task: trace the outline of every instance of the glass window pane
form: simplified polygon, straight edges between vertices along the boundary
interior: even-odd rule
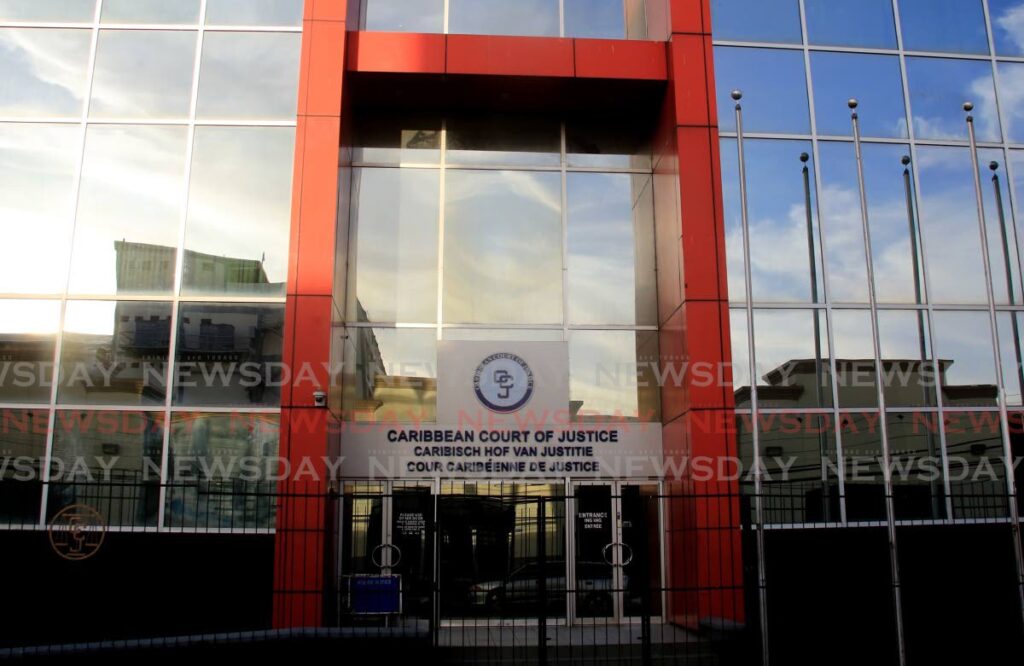
[[[352,273],[349,280],[348,321],[428,323],[437,321],[439,171],[420,169],[356,169],[353,175],[352,246],[356,255],[350,262]]]
[[[280,395],[284,306],[271,304],[187,304],[180,305],[174,373],[174,404],[214,406],[276,406],[280,404]]]
[[[570,173],[568,179],[568,279],[570,324],[604,324],[627,325],[656,323],[653,283],[653,274],[641,279],[639,274],[653,271],[653,265],[642,266],[638,263],[639,245],[651,245],[653,241],[652,222],[648,213],[642,220],[633,204],[637,197],[632,187],[633,179],[627,174],[594,174]],[[639,291],[643,283],[649,288],[643,292]]]
[[[564,10],[565,36],[581,38],[597,38],[622,39],[626,38],[625,7],[623,0],[564,0]]]
[[[0,0],[0,20],[22,21],[57,22],[86,22],[90,23],[94,20],[96,0]]]
[[[658,362],[657,332],[589,331],[576,330],[569,333],[570,410],[574,421],[630,421],[655,422],[660,419],[660,403],[657,379],[653,370]]]
[[[0,84],[0,115],[36,119],[48,117],[81,117],[87,79],[91,32],[86,30],[19,28],[2,28],[0,32],[0,71],[5,72]]]
[[[999,94],[1007,138],[1011,143],[1024,143],[1024,63],[998,62]],[[1022,26],[1024,26],[1024,6],[1022,6]]]
[[[915,133],[917,139],[968,139],[963,103],[971,101],[974,105],[975,130],[979,141],[999,141],[1001,136],[996,107],[991,63],[984,61],[959,60],[935,58],[907,57],[906,62]]]
[[[50,399],[55,341],[60,324],[60,302],[54,301],[0,300],[0,403],[48,403]]]
[[[207,0],[206,25],[258,25],[281,26],[301,26],[303,14],[303,0]]]
[[[765,132],[806,134],[810,132],[810,127],[804,58],[802,52],[793,50],[744,48],[738,47],[717,47],[714,52],[717,88],[717,102],[720,130],[735,131],[735,103],[729,95],[736,88],[742,91],[743,120],[745,132]]]
[[[801,43],[801,32],[798,0],[713,0],[711,5],[713,37],[718,40],[759,41],[763,42],[794,43]]]
[[[721,174],[723,191],[723,209],[724,215],[729,299],[733,302],[743,302],[746,298],[744,244],[739,184],[737,141],[733,139],[721,139],[720,144]],[[658,246],[660,252],[664,246],[664,241],[659,237]],[[655,180],[657,184],[659,178],[656,174]],[[661,278],[662,271],[658,270]]]
[[[0,293],[63,293],[66,283],[66,258],[70,249],[73,209],[73,185],[79,157],[80,129],[76,126],[0,123],[0,217],[4,222],[4,243],[0,244]]]
[[[294,128],[202,127],[196,129],[186,231],[183,294],[283,294],[287,277],[294,142]]]
[[[987,35],[981,0],[900,0],[899,5],[904,48],[908,50],[969,53],[988,53]]]
[[[207,32],[204,38],[199,91],[197,105],[197,117],[202,120],[227,118],[236,119],[294,119],[297,109],[299,60],[301,36],[297,33],[277,33]]]
[[[391,423],[396,422],[432,422],[436,420],[437,336],[435,329],[348,328],[345,343],[343,389],[343,414],[346,421]]]
[[[516,2],[509,2],[505,0],[449,0],[449,17],[448,32],[454,34],[475,34],[541,36],[559,36],[559,0],[520,0]]]
[[[754,330],[757,368],[758,396],[761,407],[770,408],[830,407],[832,403],[829,375],[827,326],[824,314],[817,310],[754,310]]]
[[[354,143],[352,162],[395,165],[406,164],[440,164],[441,118],[390,114],[375,111],[369,112],[357,112],[353,123]]]
[[[175,0],[171,3],[164,0],[104,0],[102,8],[101,22],[111,24],[139,24],[143,23],[166,24],[194,24],[198,21],[200,5],[200,0]]]
[[[90,117],[101,119],[118,117],[137,118],[187,118],[189,113],[197,36],[193,31],[158,31],[104,30],[100,32],[90,107]]]
[[[842,439],[845,485],[845,501],[848,521],[885,521],[887,515],[884,478],[881,465],[882,456],[881,435],[882,430],[881,415],[876,412],[863,413],[840,413],[839,425]]]
[[[476,323],[557,324],[562,322],[561,179],[559,173],[514,171],[471,171],[451,170],[447,173],[444,250],[444,320],[448,323]]]
[[[878,403],[876,382],[877,378],[870,310],[833,310],[832,320],[836,362],[836,380],[840,407],[876,407]],[[814,368],[820,378],[825,376],[825,369]]]
[[[827,416],[810,413],[772,414],[759,419],[761,461],[766,476],[763,488],[763,501],[765,522],[771,524],[835,522],[840,519],[834,420]]]
[[[852,136],[850,112],[847,102],[852,97],[859,101],[860,132],[863,136],[904,138],[908,135],[901,75],[898,57],[866,54],[849,54],[826,52],[813,52],[811,58],[812,74],[814,86],[817,129],[820,134]]]
[[[97,510],[109,526],[156,526],[160,489],[160,471],[164,434],[164,415],[160,412],[57,411],[53,437],[48,506],[48,519],[65,507],[75,504],[86,504]]]
[[[833,302],[867,303],[869,299],[868,280],[864,237],[854,147],[852,143],[841,142],[820,142],[819,153],[821,160],[821,214],[826,237],[830,297]]]
[[[973,204],[975,194],[970,154],[967,149],[947,147],[918,147],[918,167],[920,182],[919,198],[929,280],[929,294],[934,303],[986,303],[987,297],[976,208]],[[947,270],[953,266],[957,267],[955,271]]]
[[[892,474],[895,517],[902,520],[941,519],[946,517],[945,491],[939,422],[937,413],[887,413],[886,424],[891,460],[894,470]]]
[[[523,341],[559,342],[563,341],[563,331],[559,329],[502,329],[468,328],[444,328],[442,336],[443,340],[466,341],[498,341],[503,342],[510,341],[514,342]]]
[[[893,12],[891,0],[805,0],[805,8],[809,43],[813,44],[895,49],[897,45]]]
[[[1004,180],[1006,174],[1003,168],[1005,158],[1002,149],[979,149],[978,154],[980,175],[994,300],[1000,304],[1010,303],[1021,304],[1022,292],[1017,242],[1014,233],[1014,221],[1008,188]]]
[[[185,127],[117,126],[92,126],[88,129],[74,240],[69,289],[72,293],[94,294],[171,293],[174,282],[181,217],[187,132]]]
[[[171,418],[170,450],[168,454],[168,476],[170,483],[167,489],[165,516],[165,525],[169,527],[204,528],[271,528],[275,527],[276,481],[269,477],[278,473],[279,458],[280,416],[267,414],[220,414],[176,413]]]
[[[954,518],[980,519],[1005,517],[1009,510],[1009,500],[1005,479],[1004,450],[999,412],[948,412],[944,414],[944,423],[950,484]]]
[[[800,156],[811,152],[810,143],[799,141],[747,140],[745,144],[750,229],[752,290],[754,301],[787,302],[823,301],[823,284],[814,199],[814,175],[811,160],[805,181]],[[742,235],[738,197],[738,184],[727,186],[726,193],[731,199],[727,207],[727,246],[742,251]],[[735,173],[735,150],[723,151],[723,174]],[[730,280],[737,270],[742,284],[742,257],[730,257]],[[807,214],[805,182],[812,195],[809,221]],[[811,266],[813,260],[815,288],[812,292]]]
[[[512,116],[495,115],[491,116],[457,116],[450,119],[447,126],[447,164],[468,165],[537,166],[558,166],[560,162],[560,123],[549,117]]]
[[[1022,403],[1022,393],[1024,393],[1024,339],[1020,336],[1024,327],[1024,319],[1020,313],[998,312],[997,319],[1000,342],[1000,359],[1005,391],[1005,398],[1008,405],[1019,407]]]
[[[878,314],[878,324],[883,373],[882,379],[887,407],[935,407],[936,367],[932,358],[928,333],[928,316],[925,310],[904,311],[880,310]]]
[[[0,525],[30,525],[38,522],[42,487],[42,462],[45,454],[47,437],[49,429],[48,412],[44,410],[0,410],[0,464],[4,468],[0,475]]]
[[[365,30],[378,31],[428,33],[440,33],[444,31],[444,8],[445,0],[363,0],[363,25]]]
[[[625,116],[620,117],[603,114],[597,117],[573,118],[566,122],[566,145],[568,165],[579,167],[629,168],[651,170],[651,148],[647,128],[649,124],[647,119]]]
[[[163,405],[166,394],[166,376],[171,325],[172,304],[140,301],[70,301],[66,307],[62,348],[58,401],[64,404]]]
[[[1024,56],[1024,0],[988,0],[995,50],[998,55],[1019,56]]]
[[[995,406],[997,389],[992,335],[987,312],[939,311],[933,314],[935,354],[939,365],[944,401],[947,406]]]
[[[748,340],[747,318],[745,310],[733,308],[730,312],[730,334],[732,349],[732,381],[737,409],[749,409],[751,405],[751,373]]]

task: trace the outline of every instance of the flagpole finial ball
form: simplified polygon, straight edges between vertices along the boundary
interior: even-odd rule
[[[974,104],[970,102],[964,102],[963,107],[964,111],[969,112],[973,111],[974,107]]]
[[[800,161],[803,163],[809,162],[808,161],[810,157],[808,153],[804,152],[803,151],[800,155]]]
[[[994,172],[998,170],[1000,164],[996,161],[990,161],[989,166],[990,170]]]
[[[901,158],[901,164],[905,166],[907,166],[911,163],[911,159],[909,156],[905,155]]]
[[[743,95],[742,91],[738,89],[734,89],[731,93],[732,100],[739,101],[742,99]]]
[[[855,98],[850,98],[847,103],[849,108],[851,109],[855,109],[858,107],[859,103],[857,99]]]

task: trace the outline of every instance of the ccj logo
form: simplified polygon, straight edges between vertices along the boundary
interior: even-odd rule
[[[50,523],[48,532],[51,545],[56,553],[62,558],[73,561],[87,559],[95,555],[105,540],[106,524],[101,514],[92,507],[82,504],[74,504],[63,509],[54,516]]]
[[[486,408],[494,412],[506,414],[517,411],[528,403],[533,394],[534,386],[534,373],[524,359],[513,353],[496,353],[485,358],[478,366],[474,374],[473,384],[477,398]]]

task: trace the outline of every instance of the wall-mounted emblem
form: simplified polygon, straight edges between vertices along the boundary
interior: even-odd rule
[[[474,390],[479,401],[489,410],[499,413],[511,413],[519,410],[529,402],[534,390],[534,375],[529,365],[519,355],[501,352],[493,354],[485,358],[476,368],[473,381]]]

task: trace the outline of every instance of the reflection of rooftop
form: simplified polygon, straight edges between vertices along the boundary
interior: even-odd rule
[[[176,248],[168,246],[122,241],[114,242],[117,258],[117,291],[166,291],[173,288],[176,256]],[[186,250],[184,264],[185,281],[192,289],[219,291],[246,291],[246,287],[271,285],[264,264],[265,256],[257,259],[227,257]]]
[[[994,401],[997,395],[997,387],[992,384],[952,384],[947,381],[947,372],[956,361],[949,359],[929,360],[907,359],[882,359],[882,379],[887,388],[895,387],[917,390],[926,386],[934,386],[936,374],[941,384],[944,395],[952,401]],[[797,403],[806,396],[811,396],[817,389],[819,371],[822,375],[821,386],[827,389],[831,384],[829,377],[831,373],[830,359],[793,359],[771,370],[761,378],[767,383],[757,385],[759,402]],[[856,386],[873,390],[876,372],[874,359],[835,359],[836,372],[839,387],[845,387],[848,376],[856,379]],[[739,386],[734,392],[736,404],[750,403],[752,386]]]

